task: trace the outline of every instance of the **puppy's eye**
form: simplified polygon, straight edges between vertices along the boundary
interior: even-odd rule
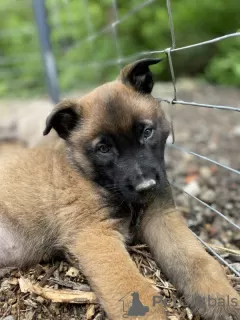
[[[102,153],[109,153],[111,149],[111,146],[110,146],[106,144],[100,144],[97,148],[98,151]]]
[[[153,135],[153,130],[154,132],[153,128],[146,128],[143,132],[143,137],[145,140],[150,139]]]

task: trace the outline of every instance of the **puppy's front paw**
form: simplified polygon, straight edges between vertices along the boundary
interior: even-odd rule
[[[189,304],[194,312],[201,315],[204,319],[209,320],[240,320],[240,299],[238,295],[232,292],[228,294],[227,293],[212,295],[214,294],[202,296],[202,295],[196,294],[190,298]]]
[[[218,261],[211,259],[203,261],[202,267],[199,263],[200,268],[195,267],[194,272],[195,273],[193,279],[196,281],[191,281],[185,296],[187,301],[194,312],[201,315],[205,320],[240,320],[240,296],[230,284],[225,274],[223,267],[216,262]]]

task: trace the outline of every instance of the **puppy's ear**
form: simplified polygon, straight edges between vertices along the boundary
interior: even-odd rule
[[[143,59],[135,62],[126,66],[122,69],[118,78],[120,80],[125,84],[132,87],[137,91],[148,94],[152,91],[154,83],[153,80],[152,73],[149,68],[150,65],[156,64],[163,60],[164,59],[157,59],[151,58],[153,59]]]
[[[75,100],[63,100],[55,106],[54,110],[49,115],[46,120],[46,126],[43,135],[46,135],[51,131],[52,127],[58,134],[62,139],[66,140],[69,136],[71,132],[78,123],[80,120],[80,108]]]

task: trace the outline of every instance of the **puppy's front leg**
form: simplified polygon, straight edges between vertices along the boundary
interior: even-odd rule
[[[186,225],[184,220],[169,201],[164,201],[160,202],[160,198],[146,213],[143,218],[141,225],[140,235],[143,241],[148,245],[154,256],[156,261],[161,267],[163,271],[169,278],[172,283],[184,294],[186,301],[191,307],[194,312],[199,313],[206,319],[217,320],[229,319],[231,315],[235,320],[240,320],[240,300],[238,294],[231,286],[228,281],[220,264],[204,250],[202,246],[192,234]]]
[[[141,275],[125,248],[123,238],[120,233],[115,230],[107,223],[102,223],[102,225],[93,226],[87,228],[76,236],[74,241],[69,247],[70,251],[79,261],[82,271],[88,279],[92,288],[95,292],[97,296],[111,320],[119,320],[124,318],[128,312],[125,304],[125,311],[123,308],[123,301],[125,296],[129,295],[132,300],[131,293],[137,293],[141,302],[143,307],[140,311],[139,316],[131,316],[131,319],[164,320],[165,318],[163,307],[157,303],[153,308],[153,297],[159,295],[157,291],[148,280]],[[136,308],[133,312],[139,312]]]

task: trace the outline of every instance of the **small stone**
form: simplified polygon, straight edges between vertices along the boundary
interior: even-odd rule
[[[216,142],[212,141],[210,143],[209,141],[208,148],[208,149],[212,151],[216,150],[218,146]]]
[[[215,213],[210,209],[206,207],[204,211],[204,216],[205,216],[207,220],[211,220]]]
[[[179,205],[184,207],[188,207],[189,203],[189,200],[187,195],[185,194],[181,194],[176,197],[177,203]]]
[[[193,209],[195,211],[193,212],[198,212],[202,211],[202,207],[198,205],[194,205]]]
[[[200,189],[199,185],[197,181],[193,181],[191,182],[185,186],[183,190],[187,193],[191,194],[189,195],[198,196],[200,193]]]
[[[203,179],[208,181],[211,177],[212,175],[211,169],[210,168],[205,166],[206,167],[201,167],[199,171],[200,173],[200,175]]]
[[[38,296],[34,299],[41,304],[43,304],[45,300],[43,297],[39,296]]]
[[[209,189],[207,190],[201,195],[201,199],[205,202],[209,203],[213,203],[214,202],[216,198],[216,194],[213,190]]]
[[[5,320],[16,320],[13,318],[14,317],[10,315],[4,318],[2,319]]]
[[[232,210],[233,208],[233,204],[231,203],[227,203],[225,206],[226,209],[228,210]]]
[[[70,267],[68,271],[66,272],[66,276],[75,277],[77,277],[79,273],[79,270],[74,267]]]
[[[232,133],[234,136],[240,137],[240,126],[237,126],[233,128]]]
[[[207,183],[209,186],[210,187],[215,188],[217,184],[217,180],[216,177],[210,177],[207,182]]]

